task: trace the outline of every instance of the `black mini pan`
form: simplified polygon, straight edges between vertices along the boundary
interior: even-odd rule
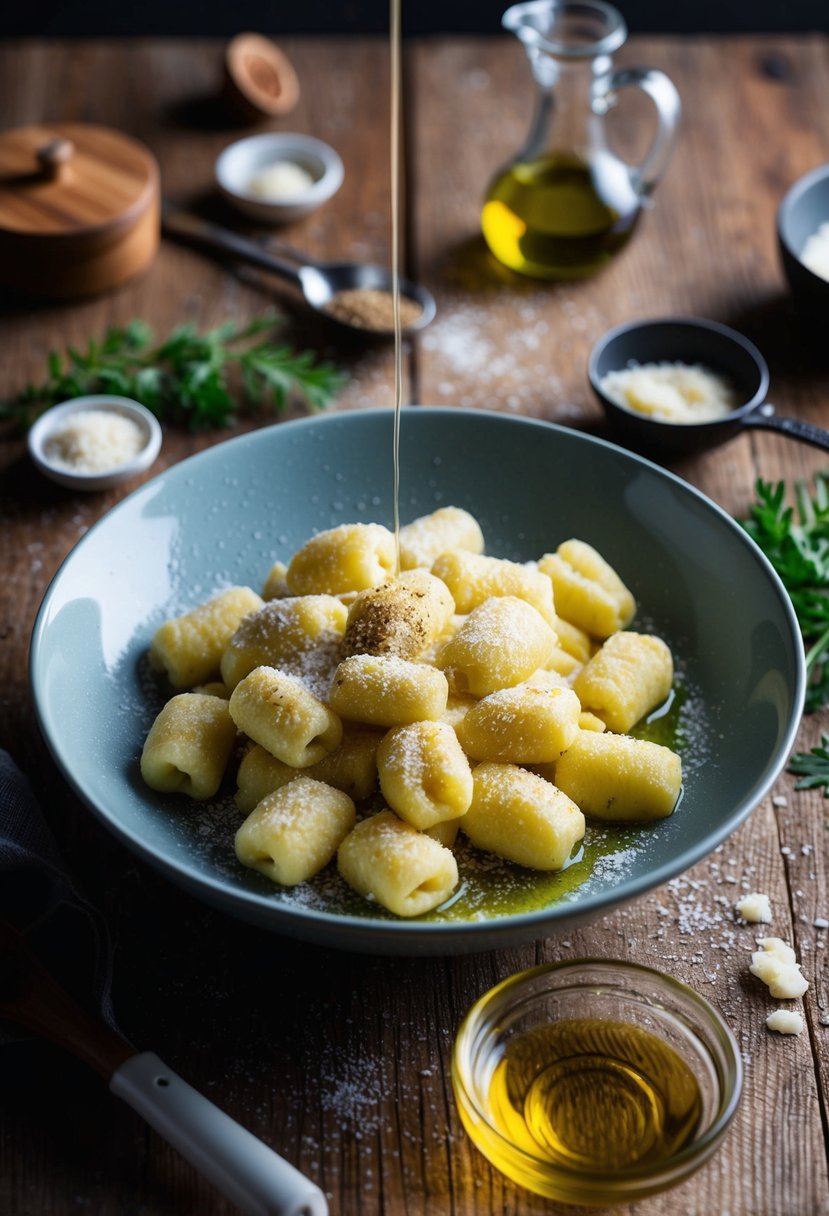
[[[678,457],[720,444],[748,428],[772,430],[829,451],[829,431],[794,418],[778,416],[766,398],[769,381],[768,366],[758,349],[745,336],[719,323],[687,317],[671,317],[623,324],[609,331],[596,343],[589,358],[588,373],[591,386],[620,440],[633,449],[655,456]],[[729,381],[742,403],[721,419],[696,423],[675,423],[658,420],[617,404],[604,393],[600,383],[607,374],[630,366],[673,361],[690,365],[699,364]]]

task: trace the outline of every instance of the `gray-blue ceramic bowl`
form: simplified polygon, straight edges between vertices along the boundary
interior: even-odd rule
[[[817,336],[825,343],[826,323],[829,316],[829,281],[808,267],[803,260],[804,249],[810,237],[818,233],[822,225],[829,224],[829,164],[824,164],[799,178],[789,189],[779,205],[776,220],[778,243],[782,265],[802,321],[810,334]]]
[[[683,480],[607,442],[540,422],[474,411],[408,407],[402,417],[402,522],[452,503],[474,512],[482,526],[490,553],[518,560],[535,559],[573,535],[592,543],[617,568],[639,603],[636,626],[658,632],[672,647],[681,679],[674,726],[682,746],[685,789],[675,814],[653,826],[592,832],[584,856],[555,880],[513,867],[493,896],[476,903],[476,884],[484,881],[473,864],[453,905],[424,919],[403,921],[344,897],[331,873],[289,892],[236,863],[232,836],[240,821],[231,794],[206,806],[151,792],[142,782],[137,767],[145,734],[166,693],[147,674],[145,652],[156,626],[232,583],[260,586],[274,559],[286,560],[313,532],[347,521],[392,522],[392,410],[384,409],[319,416],[269,427],[225,442],[157,476],[109,512],[71,552],[45,595],[32,638],[31,679],[42,731],[60,768],[94,813],[122,842],[183,887],[220,908],[274,931],[338,947],[389,953],[446,954],[508,946],[569,930],[664,882],[698,861],[729,835],[773,785],[794,742],[804,696],[804,659],[798,627],[785,591],[768,563],[737,523]],[[509,896],[500,906],[492,901],[507,888]]]

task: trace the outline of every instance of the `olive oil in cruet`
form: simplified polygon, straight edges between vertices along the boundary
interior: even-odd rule
[[[633,232],[642,207],[625,166],[611,156],[595,156],[588,160],[572,152],[560,152],[532,161],[515,163],[498,175],[488,191],[482,214],[482,231],[491,250],[502,263],[516,271],[539,278],[577,278],[589,275],[600,269],[623,247]]]
[[[680,110],[677,91],[664,73],[650,68],[612,68],[611,54],[624,44],[627,31],[621,15],[609,5],[591,0],[532,0],[507,9],[502,24],[520,39],[528,55],[536,89],[535,113],[528,138],[517,156],[496,174],[486,192],[481,219],[483,235],[495,258],[512,269],[537,278],[581,278],[597,272],[627,243],[672,151]],[[605,129],[605,115],[616,103],[618,93],[628,86],[642,89],[655,104],[658,129],[647,156],[640,165],[629,165],[610,149]]]

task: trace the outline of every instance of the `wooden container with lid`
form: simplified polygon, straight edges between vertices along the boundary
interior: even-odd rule
[[[0,133],[0,287],[39,297],[67,299],[90,295],[118,285],[149,267],[158,247],[160,227],[160,192],[158,164],[148,149],[136,140],[114,129],[82,123],[57,123],[23,127]]]

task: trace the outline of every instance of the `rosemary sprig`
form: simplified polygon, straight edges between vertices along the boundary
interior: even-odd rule
[[[299,398],[311,409],[326,408],[343,385],[345,376],[329,363],[318,361],[311,352],[297,351],[273,340],[272,333],[281,323],[280,317],[268,314],[241,325],[231,321],[201,334],[193,325],[178,326],[161,345],[154,345],[153,333],[146,323],[137,319],[122,328],[110,328],[101,341],[90,340],[85,350],[68,347],[63,355],[54,350],[48,354],[46,378],[40,384],[29,384],[16,396],[0,403],[0,419],[10,419],[25,427],[58,401],[93,393],[110,393],[134,398],[149,408],[159,419],[196,430],[223,427],[233,423],[237,409],[231,377],[238,377],[241,403],[251,409],[283,410],[290,398]]]

